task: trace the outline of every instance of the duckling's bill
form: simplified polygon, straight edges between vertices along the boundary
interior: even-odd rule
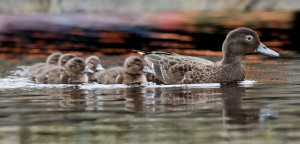
[[[153,73],[150,69],[145,66],[144,66],[142,70],[142,72],[149,73]]]
[[[87,73],[94,73],[94,71],[87,67],[85,67],[84,72]]]
[[[97,64],[96,70],[101,71],[102,70],[106,70],[102,67],[103,66],[99,64],[98,66]]]
[[[264,44],[260,43],[260,45],[256,51],[258,53],[264,54],[269,56],[273,56],[276,57],[280,55],[276,52],[266,47]]]

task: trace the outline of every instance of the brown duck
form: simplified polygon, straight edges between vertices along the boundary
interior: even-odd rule
[[[46,61],[48,63],[39,63],[34,65],[22,76],[27,77],[28,77],[33,81],[35,81],[36,76],[37,76],[47,70],[53,68],[51,67],[59,67],[59,66],[64,67],[66,62],[67,62],[71,59],[77,56],[75,55],[70,53],[64,54],[58,53],[54,53],[49,56],[48,57]],[[58,64],[58,66],[57,65],[54,64]],[[59,61],[54,61],[57,60]]]
[[[88,73],[89,82],[97,82],[97,79],[95,77],[96,72],[100,71],[105,70],[102,66],[98,57],[93,55],[91,56],[89,56],[85,61],[86,66],[93,71],[95,72],[93,73]]]
[[[36,83],[45,84],[75,84],[84,83],[88,82],[88,77],[85,73],[93,71],[86,67],[83,59],[81,58],[75,57],[68,61],[65,65],[65,67],[58,66],[48,69],[42,73],[38,75],[35,79]]]
[[[60,58],[62,54],[60,53],[53,53],[47,57],[46,63],[39,63],[35,64],[32,66],[30,68],[23,76],[24,77],[28,77],[32,80],[34,80],[34,76],[38,74],[39,72],[40,74],[40,70],[51,66],[52,65],[58,65],[59,58]]]
[[[186,84],[209,83],[231,83],[239,81],[243,81],[245,78],[245,72],[243,66],[241,62],[245,54],[251,53],[255,52],[265,54],[271,56],[279,56],[279,54],[269,49],[264,45],[260,41],[259,37],[256,32],[248,28],[239,28],[232,31],[227,35],[222,47],[223,59],[219,62],[214,62],[204,59],[196,57],[188,56],[181,55],[173,53],[155,52],[137,52],[144,56],[143,57],[149,67],[151,67],[154,72],[155,77],[165,84]]]
[[[147,82],[146,78],[143,72],[151,72],[150,70],[145,67],[145,63],[143,59],[139,57],[135,56],[131,56],[125,60],[124,67],[117,67],[98,72],[96,75],[96,76],[98,83],[107,84],[140,84],[146,82]]]

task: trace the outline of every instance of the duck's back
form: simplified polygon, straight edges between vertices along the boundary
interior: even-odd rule
[[[29,69],[23,76],[24,77],[29,77],[37,73],[38,70],[43,67],[48,65],[50,64],[44,63],[39,63],[32,65]]]
[[[52,69],[50,68],[57,66],[55,65],[54,65],[46,63],[39,63],[37,64],[36,64],[30,67],[30,68],[23,76],[23,77],[27,77],[31,79],[33,81],[35,81],[35,78],[39,75],[45,71],[49,70],[47,69]]]
[[[96,78],[98,83],[105,84],[116,84],[117,82],[116,83],[116,78],[120,75],[121,75],[124,70],[124,68],[120,67],[114,67],[116,68],[111,68],[106,70],[97,72],[95,75]]]
[[[186,75],[190,75],[190,78],[195,75],[194,72],[196,70],[203,69],[203,71],[196,76],[202,75],[203,75],[203,77],[209,73],[210,71],[216,67],[216,63],[208,60],[196,57],[188,56],[184,56],[176,54],[158,54],[154,53],[152,54],[148,54],[144,56],[144,58],[148,65],[151,66],[154,71],[156,77],[162,81],[166,84],[170,84],[189,83],[196,83],[193,81],[189,82],[187,81],[183,82],[183,79],[184,81]],[[196,77],[193,78],[196,79]]]
[[[37,75],[35,79],[36,83],[45,84],[60,84],[62,83],[61,78],[60,78],[62,74],[65,69],[65,68],[59,66],[55,66],[53,65],[52,67]]]
[[[76,84],[87,83],[88,81],[88,77],[86,73],[76,73],[65,69],[60,77],[61,81],[61,83],[66,84]]]

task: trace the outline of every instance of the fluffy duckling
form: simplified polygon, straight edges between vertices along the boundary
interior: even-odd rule
[[[85,64],[83,59],[81,58],[75,57],[68,61],[65,65],[65,67],[57,66],[58,67],[53,67],[45,71],[36,77],[36,83],[45,84],[73,84],[84,83],[88,82],[88,78],[87,74],[84,73],[87,72],[92,72]]]
[[[89,56],[85,61],[86,66],[90,69],[95,72],[95,73],[89,73],[87,74],[89,79],[89,82],[97,82],[97,78],[96,80],[95,75],[96,72],[100,71],[105,70],[100,63],[100,61],[98,57],[96,56]]]
[[[147,80],[145,76],[142,72],[151,72],[145,65],[145,63],[143,59],[139,57],[135,56],[133,56],[126,59],[124,64],[124,68],[120,67],[113,68],[106,70],[98,72],[95,76],[96,76],[97,80],[98,83],[107,84],[140,84],[146,82],[147,82]]]
[[[35,65],[33,70],[27,75],[30,75],[26,77],[28,77],[33,81],[35,81],[35,77],[40,74],[47,70],[53,68],[51,67],[56,67],[56,65],[52,65],[47,63],[45,65],[44,62],[42,66],[42,64],[39,64]],[[63,54],[59,57],[58,61],[58,65],[62,67],[64,67],[66,62],[67,62],[71,59],[75,57],[76,57],[76,55],[68,53],[67,54]],[[48,60],[49,59],[49,62],[53,61],[52,58],[49,58],[48,57],[47,62]],[[48,56],[50,57],[52,55]]]
[[[51,55],[47,57],[46,63],[54,65],[58,65],[59,59],[62,55],[62,53],[55,52],[57,53],[52,53]]]
[[[76,57],[76,55],[69,53],[65,54],[63,54],[60,58],[59,56],[58,65],[64,67],[67,62],[71,59]]]
[[[34,80],[34,76],[38,74],[39,72],[40,74],[40,70],[42,70],[46,68],[47,67],[51,67],[52,65],[56,65],[58,64],[59,56],[60,58],[62,54],[60,53],[53,53],[47,57],[46,63],[41,63],[35,64],[32,66],[31,67],[23,76],[24,77],[28,77],[32,80]]]

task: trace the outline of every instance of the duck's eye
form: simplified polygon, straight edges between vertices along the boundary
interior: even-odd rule
[[[246,35],[246,40],[250,41],[254,38],[250,35],[248,35],[247,37]]]

